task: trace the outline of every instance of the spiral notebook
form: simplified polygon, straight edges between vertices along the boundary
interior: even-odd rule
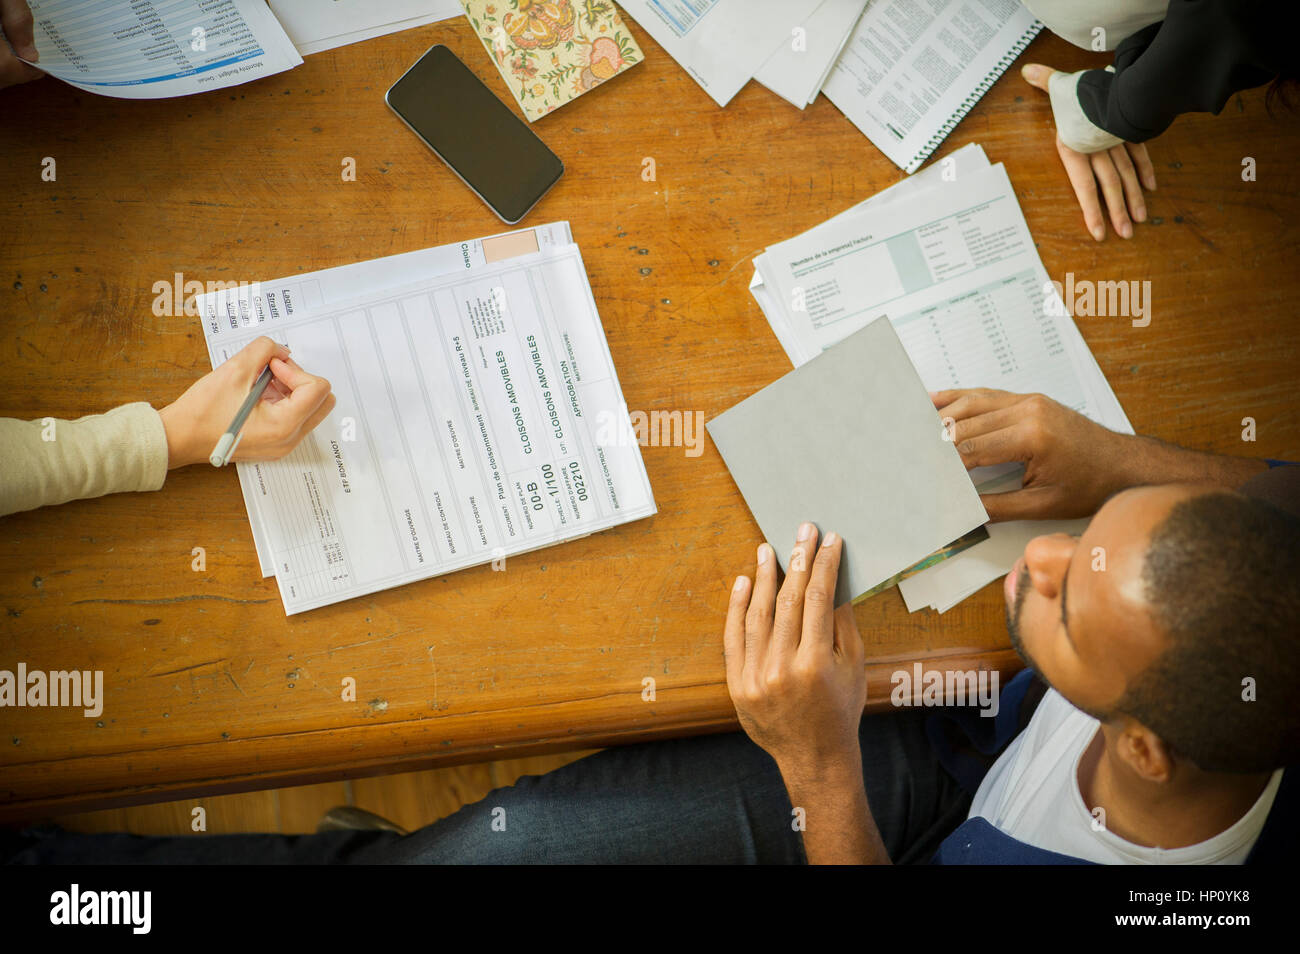
[[[923,5],[913,0],[874,0],[868,6],[821,91],[894,163],[909,173],[917,170],[1043,28],[1018,0],[935,0]]]

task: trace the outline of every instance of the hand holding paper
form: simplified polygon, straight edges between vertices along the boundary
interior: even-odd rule
[[[967,469],[1015,461],[1026,465],[1021,487],[980,494],[992,521],[1082,518],[1093,515],[1112,493],[1138,484],[1201,481],[1236,487],[1266,466],[1258,460],[1202,454],[1134,435],[1117,433],[1041,394],[1017,394],[991,389],[965,389],[934,392],[932,398]]]
[[[840,574],[835,604],[847,603],[987,521],[987,515],[952,443],[945,439],[940,420],[890,321],[880,318],[708,423],[707,427],[766,539],[775,546],[794,535],[803,520],[838,529],[847,543]]]

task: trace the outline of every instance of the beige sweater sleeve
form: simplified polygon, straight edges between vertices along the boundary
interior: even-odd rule
[[[30,422],[0,417],[0,516],[72,500],[125,491],[153,491],[162,488],[167,472],[168,448],[160,414],[146,403],[140,402],[120,406],[104,414],[68,420],[46,418]]]

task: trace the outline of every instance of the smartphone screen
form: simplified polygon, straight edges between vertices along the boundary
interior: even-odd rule
[[[385,99],[394,112],[507,224],[517,223],[564,173],[560,159],[444,45],[435,45],[390,88]]]

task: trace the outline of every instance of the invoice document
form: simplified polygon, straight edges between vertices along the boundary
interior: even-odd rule
[[[819,353],[883,312],[888,315],[929,390],[979,386],[1048,394],[1067,406],[1098,419],[1099,396],[1084,380],[1086,367],[1065,337],[1079,334],[1066,313],[1045,307],[1047,296],[1055,293],[1037,253],[1004,168],[1001,163],[966,173],[953,182],[917,193],[908,200],[833,219],[822,227],[769,248],[758,262],[766,287],[784,309],[803,353]]]
[[[263,0],[206,0],[200,3],[171,0],[28,0],[34,23],[35,44],[40,54],[38,68],[80,89],[117,98],[165,98],[227,87],[288,70],[303,60]]]
[[[995,387],[1014,392],[1042,392],[1113,430],[1131,434],[1133,428],[1042,266],[1003,166],[989,166],[982,150],[969,145],[907,181],[758,256],[752,290],[793,363],[798,367],[883,312],[890,318],[927,388]],[[1044,532],[1078,532],[1077,521],[1018,521],[989,525],[990,538],[898,584],[910,611],[930,605],[942,612],[1008,570],[1030,538]],[[970,477],[982,493],[1010,491],[1019,485],[1020,467],[1006,465],[972,469]]]
[[[990,165],[982,146],[972,143],[955,150],[940,164],[935,164],[882,190],[832,217],[828,222],[841,220],[909,198],[926,189],[939,186],[947,175],[953,181],[973,171],[986,168]],[[771,269],[766,263],[767,251],[754,257],[755,272],[750,283],[751,293],[764,312],[778,340],[794,365],[798,366],[820,353],[822,345],[796,333],[786,308],[778,304],[762,275]],[[827,222],[808,232],[824,228]]]
[[[266,334],[284,318],[290,318],[305,311],[439,275],[468,272],[489,264],[539,252],[548,254],[573,242],[568,221],[557,222],[443,245],[267,281],[209,283],[217,287],[195,297],[194,310],[202,317],[207,342],[240,329],[257,328]],[[236,465],[263,576],[274,576],[274,560],[256,509],[252,506],[253,490],[257,486],[256,465],[241,462]]]
[[[561,250],[511,259],[287,317],[272,328],[251,326],[208,337],[212,363],[217,366],[262,332],[289,346],[298,362],[330,380],[338,402],[332,413],[285,459],[254,465],[253,505],[264,528],[286,613],[291,614],[586,535],[657,512],[637,443],[611,439],[611,421],[625,405],[578,248],[570,244]]]

